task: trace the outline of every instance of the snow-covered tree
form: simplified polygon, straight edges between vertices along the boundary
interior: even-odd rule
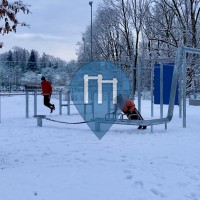
[[[39,74],[37,74],[32,71],[27,71],[29,72],[24,73],[22,78],[21,79],[21,83],[24,84],[31,82],[36,83],[40,83],[40,81],[41,81],[39,76],[37,75]]]

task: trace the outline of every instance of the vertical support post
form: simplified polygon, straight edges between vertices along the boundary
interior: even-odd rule
[[[92,45],[93,45],[92,42],[93,33],[92,32],[93,31],[92,24],[92,6],[93,2],[91,0],[89,3],[90,7],[91,5],[91,56],[90,61],[93,61],[93,56],[92,52],[93,54]]]
[[[34,91],[34,115],[37,115],[37,91]]]
[[[138,60],[137,69],[137,83],[138,97],[138,109],[141,114],[141,74],[142,76],[141,71],[141,59],[139,56]]]
[[[70,91],[68,91],[67,94],[67,114],[70,115]]]
[[[26,118],[29,118],[29,95],[27,89],[26,91],[26,96],[25,94],[26,98]]]
[[[38,117],[37,120],[37,125],[41,127],[42,127],[42,117]]]
[[[165,123],[165,130],[167,130],[167,123]]]
[[[163,118],[163,61],[160,65],[160,118]]]
[[[42,127],[42,117],[37,117],[37,126]]]
[[[179,55],[182,54],[182,48],[178,48],[177,52],[178,51],[176,58],[173,72],[173,76],[172,80],[171,89],[169,103],[168,109],[168,113],[167,117],[171,120],[173,116],[174,104],[176,92],[178,77],[178,68],[181,62],[182,58],[181,59]]]
[[[179,109],[179,118],[182,118],[182,103],[183,97],[182,99],[183,84],[182,82],[183,76],[182,72],[183,74],[182,68],[183,70],[183,66],[181,64],[181,69],[182,70],[178,69],[179,75],[178,84],[179,90],[178,91],[178,95]]]
[[[153,97],[154,89],[154,66],[152,62],[151,65],[151,117],[155,116],[154,115],[154,101]]]
[[[187,69],[186,62],[186,53],[184,49],[183,50],[183,127],[186,128],[186,67]]]
[[[59,93],[59,115],[62,115],[62,90],[60,90]]]
[[[108,93],[108,97],[106,98],[108,98],[107,103],[107,107],[108,111],[107,111],[109,119],[110,119],[110,99],[111,101],[110,96],[110,91],[108,91],[107,95]]]

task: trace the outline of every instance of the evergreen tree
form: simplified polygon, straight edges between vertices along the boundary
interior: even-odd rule
[[[37,68],[37,59],[36,52],[33,50],[31,50],[30,56],[28,60],[28,70],[31,71],[36,72]]]

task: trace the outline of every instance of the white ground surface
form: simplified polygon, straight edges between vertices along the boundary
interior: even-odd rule
[[[14,96],[12,97],[1,97],[0,149],[0,200],[7,200],[123,200],[157,200],[161,199],[168,200],[200,200],[200,107],[191,106],[187,105],[187,128],[182,128],[182,119],[179,118],[178,107],[175,106],[174,116],[172,120],[168,125],[168,129],[164,130],[164,125],[154,126],[154,133],[151,135],[149,126],[146,130],[137,130],[137,126],[132,126],[114,125],[101,140],[96,137],[86,124],[76,125],[69,125],[43,120],[43,127],[36,127],[36,120],[33,116],[33,98],[30,96],[30,111],[28,120],[25,117],[25,96]],[[63,115],[59,116],[58,105],[58,100],[52,98],[52,102],[56,105],[55,113],[49,114],[49,110],[42,105],[42,97],[38,97],[38,114],[46,114],[53,119],[64,121],[82,121],[75,108],[72,108],[72,115],[68,116],[65,108],[63,108]],[[150,114],[150,101],[142,101],[142,114],[144,118],[149,118]],[[159,116],[159,106],[155,106],[155,116]],[[166,115],[167,106],[165,106],[165,113]]]

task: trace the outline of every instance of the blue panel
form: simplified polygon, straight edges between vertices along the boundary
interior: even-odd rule
[[[169,104],[170,93],[171,91],[171,86],[173,74],[174,65],[172,64],[164,64],[163,67],[163,104]],[[155,64],[154,67],[154,103],[156,104],[160,104],[160,64]],[[178,105],[178,86],[177,89],[175,100],[175,105]]]

